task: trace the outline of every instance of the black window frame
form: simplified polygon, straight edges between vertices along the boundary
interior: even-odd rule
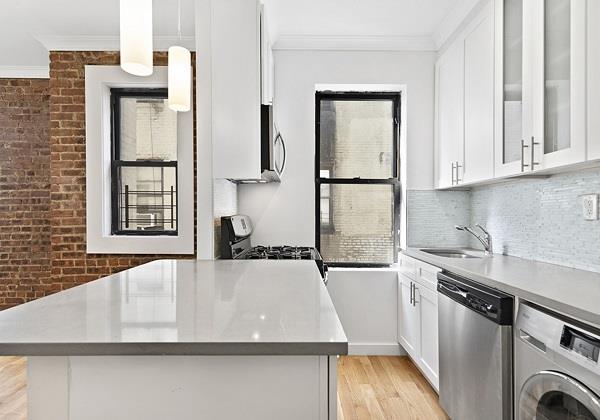
[[[168,88],[110,88],[111,135],[111,234],[121,236],[178,236],[179,211],[178,188],[178,161],[137,160],[129,161],[120,159],[121,123],[121,108],[120,104],[122,98],[155,98],[168,99]],[[124,167],[170,168],[175,168],[175,187],[174,192],[176,205],[173,206],[171,223],[175,226],[175,230],[122,230],[119,225],[119,197],[120,191],[118,171]]]
[[[400,172],[400,144],[401,110],[401,92],[362,92],[340,91],[317,91],[315,95],[315,158],[314,162],[315,180],[315,247],[321,252],[320,238],[321,234],[320,223],[320,190],[322,184],[355,185],[391,185],[393,190],[393,247],[394,263],[398,262],[399,242],[401,189]],[[321,100],[344,101],[373,101],[380,100],[393,102],[394,115],[393,120],[394,125],[392,178],[383,179],[363,178],[359,177],[349,178],[321,178],[320,173],[320,132]],[[392,264],[383,263],[345,262],[325,261],[329,267],[387,267]],[[333,220],[330,220],[330,224],[326,231],[333,229]]]

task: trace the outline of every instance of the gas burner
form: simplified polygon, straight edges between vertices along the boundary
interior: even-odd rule
[[[245,256],[245,258],[252,259],[308,259],[306,260],[316,259],[315,250],[309,247],[300,247],[283,245],[285,246],[258,246],[251,248]]]

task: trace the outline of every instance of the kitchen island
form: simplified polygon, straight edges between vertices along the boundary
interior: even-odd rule
[[[347,353],[347,339],[314,261],[230,261],[159,260],[4,311],[0,313],[0,355],[28,355],[28,416],[29,420],[164,419],[336,419],[336,356]]]

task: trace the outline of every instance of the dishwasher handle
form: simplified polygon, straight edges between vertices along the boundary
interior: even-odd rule
[[[513,317],[513,297],[497,290],[493,289],[456,275],[445,272],[440,272],[437,276],[438,282],[437,289],[440,294],[445,296],[463,306],[480,314],[494,322],[500,325],[512,325]]]
[[[468,292],[461,289],[457,286],[453,284],[447,283],[439,279],[438,284],[438,290],[444,294],[450,297],[467,300],[468,296]]]

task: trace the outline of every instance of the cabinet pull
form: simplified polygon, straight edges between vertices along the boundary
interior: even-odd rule
[[[455,162],[451,162],[452,171],[451,172],[451,185],[454,185],[455,183],[454,173],[455,169]]]
[[[539,165],[539,162],[535,162],[534,156],[535,154],[535,146],[541,144],[538,142],[536,142],[534,136],[532,136],[531,139],[531,170],[534,170],[536,165]]]
[[[410,303],[412,306],[413,302],[413,284],[411,280],[410,287]]]
[[[416,292],[420,289],[414,285],[413,288],[413,306],[417,306],[415,305],[421,301],[416,301]]]
[[[459,163],[457,160],[456,165],[456,184],[459,185],[457,184],[463,180],[459,178],[459,168],[463,168],[463,165],[459,165]]]
[[[524,149],[528,148],[529,146],[525,144],[525,142],[522,138],[521,143],[521,172],[524,172],[525,168],[530,166],[527,164],[525,164]]]

